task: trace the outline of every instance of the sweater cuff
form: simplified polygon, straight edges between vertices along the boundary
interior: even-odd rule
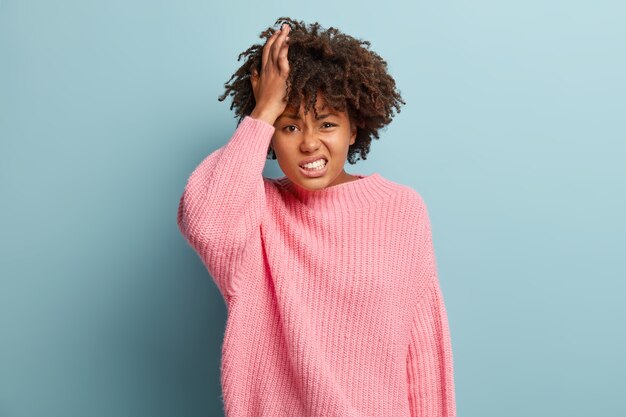
[[[248,115],[246,115],[243,120],[249,119],[249,120],[258,125],[262,125],[257,128],[263,129],[267,129],[271,128],[272,131],[275,131],[275,127],[267,122],[263,120],[254,118]]]

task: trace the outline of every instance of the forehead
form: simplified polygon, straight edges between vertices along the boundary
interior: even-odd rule
[[[318,113],[331,114],[340,115],[345,113],[340,111],[335,110],[328,106],[322,94],[318,93],[316,100],[316,104],[315,107]],[[304,99],[300,104],[300,108],[298,112],[294,106],[287,106],[283,114],[288,115],[286,114],[293,115],[300,114],[304,114],[304,110],[305,104]],[[312,109],[308,110],[312,112]]]

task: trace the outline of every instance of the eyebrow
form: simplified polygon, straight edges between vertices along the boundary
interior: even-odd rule
[[[302,119],[299,115],[289,114],[285,114],[280,116],[277,120],[281,118],[288,118],[296,120],[300,120]],[[318,115],[317,120],[328,118],[328,117],[337,115],[337,113],[327,113],[329,114],[324,114]]]

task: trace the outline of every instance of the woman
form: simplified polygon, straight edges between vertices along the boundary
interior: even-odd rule
[[[358,155],[365,160],[373,136],[378,139],[378,130],[392,121],[392,110],[403,103],[383,60],[368,48],[369,42],[359,41],[332,28],[326,30],[287,18],[279,18],[288,22],[278,30],[267,29],[265,46],[256,45],[244,52],[249,56],[220,100],[231,94],[240,122],[229,142],[206,157],[192,173],[179,203],[178,224],[181,232],[202,259],[227,303],[228,317],[222,350],[221,382],[226,416],[423,417],[455,417],[452,353],[446,312],[438,280],[428,212],[421,195],[411,188],[391,181],[378,174],[349,174],[343,169],[346,160],[354,164]],[[261,176],[266,158],[275,156],[285,176],[275,179]]]

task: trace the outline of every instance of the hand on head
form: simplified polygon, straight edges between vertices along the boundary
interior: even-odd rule
[[[287,101],[287,81],[290,69],[288,59],[288,35],[291,29],[288,23],[283,23],[282,27],[271,35],[267,40],[263,48],[262,59],[262,66],[260,75],[254,67],[250,78],[251,82],[256,104],[254,109],[250,116],[256,118],[263,120],[271,124],[282,114],[286,107]]]

